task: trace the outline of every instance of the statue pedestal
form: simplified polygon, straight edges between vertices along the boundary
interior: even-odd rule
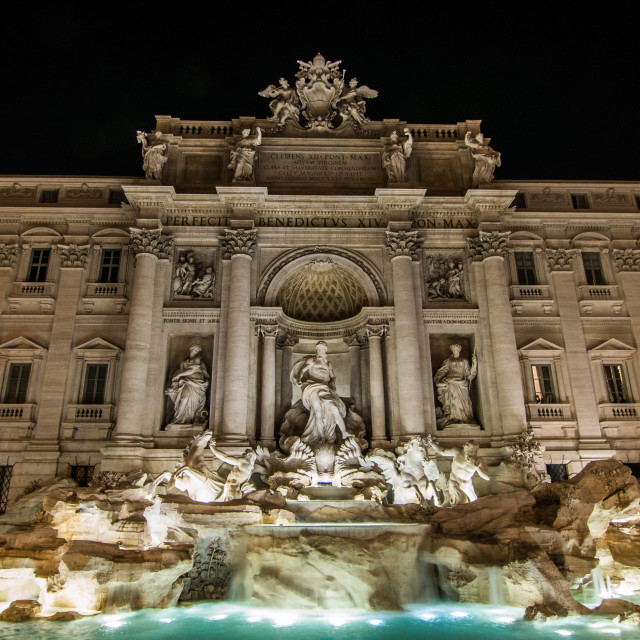
[[[202,423],[203,424],[186,423],[182,424],[178,423],[169,423],[165,426],[164,430],[174,432],[178,431],[184,434],[194,434],[198,433],[202,431],[206,428],[206,424]]]
[[[448,436],[453,436],[468,437],[479,434],[482,430],[481,426],[477,424],[465,423],[461,423],[457,424],[448,425],[443,428],[438,428],[437,433],[440,434],[445,434]]]
[[[357,489],[350,487],[338,487],[327,484],[325,485],[321,485],[303,488],[300,493],[308,497],[312,500],[332,501],[339,500],[352,500],[357,493]]]

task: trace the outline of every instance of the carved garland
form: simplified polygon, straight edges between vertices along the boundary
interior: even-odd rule
[[[629,249],[621,250],[615,249],[612,253],[614,261],[617,271],[621,272],[624,271],[633,271],[637,272],[640,271],[640,249]]]
[[[220,236],[220,241],[223,251],[223,259],[230,259],[233,255],[242,254],[252,257],[255,252],[256,236],[257,230],[240,230],[225,230],[224,235]]]
[[[362,259],[350,252],[338,248],[320,245],[314,247],[310,247],[300,250],[295,250],[286,255],[275,265],[272,268],[263,280],[258,293],[258,304],[263,305],[265,301],[267,292],[272,281],[282,269],[292,262],[304,256],[318,254],[324,254],[337,255],[350,261],[364,271],[373,283],[379,298],[381,307],[386,304],[386,294],[382,283],[373,269]]]
[[[414,261],[419,260],[419,252],[421,248],[423,240],[418,237],[418,231],[387,231],[386,247],[388,252],[392,259],[401,256],[408,256]]]
[[[579,251],[575,249],[547,249],[545,253],[550,271],[574,271],[574,262],[578,255]]]
[[[508,239],[510,235],[511,231],[501,232],[481,232],[478,237],[467,240],[469,253],[472,260],[477,262],[493,256],[497,256],[505,258],[508,252]]]
[[[153,230],[130,228],[131,238],[130,245],[134,254],[148,253],[156,256],[161,259],[165,259],[169,258],[173,244],[173,239],[162,234],[161,230],[157,229]]]

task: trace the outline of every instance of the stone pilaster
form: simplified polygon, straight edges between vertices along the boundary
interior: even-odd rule
[[[37,425],[34,438],[29,446],[29,454],[41,456],[38,466],[42,476],[57,474],[57,457],[59,449],[59,435],[68,378],[66,374],[69,367],[76,323],[76,315],[83,277],[83,272],[88,253],[88,247],[58,245],[61,266],[61,270],[56,303],[42,385],[44,391],[40,401]]]
[[[422,369],[420,360],[419,341],[414,292],[412,261],[417,260],[422,241],[416,231],[387,231],[387,249],[391,258],[395,317],[395,337],[401,428],[401,439],[425,433],[424,414],[424,405],[422,387]]]
[[[141,444],[146,412],[147,380],[152,334],[157,263],[159,259],[167,259],[174,240],[162,234],[159,229],[143,230],[132,228],[130,245],[136,259],[134,276],[130,299],[129,318],[123,364],[118,414],[114,438],[117,444],[123,446],[136,446]],[[106,469],[113,461],[105,459],[102,467]]]
[[[255,250],[256,230],[227,230],[220,240],[223,250],[223,257],[230,266],[230,275],[228,304],[227,337],[225,359],[225,375],[223,405],[223,414],[221,442],[244,444],[248,443],[247,434],[247,398],[249,382],[250,336],[250,277],[251,261]]]
[[[579,250],[547,249],[546,256],[554,288],[554,294],[560,317],[571,388],[581,448],[604,448],[591,372],[590,361],[587,350],[574,277],[574,265],[579,254]]]
[[[360,352],[362,344],[362,340],[361,336],[357,334],[353,334],[344,338],[344,341],[347,345],[349,349],[350,373],[350,395],[354,403],[354,410],[361,415],[362,405],[362,394],[360,356]]]
[[[259,441],[261,445],[272,449],[275,448],[275,402],[276,380],[276,356],[275,351],[278,328],[277,324],[261,324],[259,330],[262,340],[262,369],[261,384],[260,437]]]
[[[293,348],[298,341],[298,339],[287,334],[282,333],[278,335],[277,344],[282,350],[281,380],[280,417],[280,421],[284,420],[284,416],[291,407],[292,401],[292,384],[290,380],[290,374],[293,364]]]
[[[480,232],[479,236],[468,241],[469,254],[473,261],[482,263],[488,306],[488,315],[500,411],[502,434],[507,437],[521,433],[526,427],[527,422],[521,371],[511,309],[505,261],[509,232]]]
[[[17,249],[17,245],[9,245],[4,243],[0,243],[0,314],[3,313],[7,298],[14,276],[14,270],[16,259]]]
[[[622,286],[627,309],[631,322],[632,331],[635,339],[636,347],[640,347],[640,249],[628,249],[624,250],[613,250],[612,253],[613,262],[618,273],[619,280]]]
[[[371,447],[381,446],[388,443],[386,428],[386,419],[384,385],[384,378],[381,347],[381,341],[388,331],[388,326],[384,324],[377,324],[373,325],[367,325],[366,330],[369,346],[369,369],[371,416]]]

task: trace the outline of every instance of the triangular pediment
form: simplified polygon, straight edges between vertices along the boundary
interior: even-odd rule
[[[592,352],[610,352],[614,351],[623,352],[631,352],[635,351],[635,348],[621,341],[614,338],[611,338],[593,348],[589,350]]]
[[[536,352],[545,351],[551,352],[564,351],[563,347],[562,347],[542,338],[538,338],[532,342],[520,348],[519,351],[528,353],[532,352]]]
[[[122,350],[120,348],[110,343],[103,339],[98,337],[91,340],[83,344],[76,347],[75,346],[75,350],[95,351],[97,350],[118,351]]]
[[[1,345],[0,346],[0,350],[36,350],[40,351],[45,348],[32,341],[21,336],[20,336]]]

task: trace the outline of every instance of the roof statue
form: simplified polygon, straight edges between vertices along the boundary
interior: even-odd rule
[[[289,121],[304,128],[322,131],[337,129],[350,122],[356,130],[369,120],[366,115],[366,99],[377,98],[378,92],[364,85],[358,87],[358,79],[352,78],[347,85],[345,77],[346,72],[338,67],[342,61],[330,62],[319,53],[310,62],[298,61],[299,70],[296,74],[295,90],[284,77],[279,79],[279,86],[270,85],[258,95],[271,99],[270,106],[272,114],[269,120],[274,121],[279,129],[283,129]]]

